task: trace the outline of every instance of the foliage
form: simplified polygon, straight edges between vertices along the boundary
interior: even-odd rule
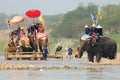
[[[90,13],[93,12],[96,17],[98,11],[98,7],[98,6],[92,3],[90,3],[86,6],[82,4],[80,4],[75,10],[67,12],[66,14],[50,15],[44,15],[43,18],[44,18],[46,22],[45,25],[45,29],[48,35],[49,35],[49,39],[51,50],[54,51],[56,44],[59,43],[63,45],[64,47],[68,45],[72,45],[75,49],[78,45],[79,44],[79,40],[80,36],[84,34],[84,26],[87,25],[91,26],[93,23],[92,19],[91,18]],[[99,10],[101,10],[103,17],[103,19],[101,20],[99,20],[99,24],[102,25],[104,31],[104,35],[114,39],[117,42],[118,46],[118,52],[120,49],[120,38],[117,36],[120,36],[120,21],[119,23],[120,17],[120,4],[118,5],[110,5],[102,6]],[[8,29],[8,28],[5,21],[7,17],[8,21],[9,20],[14,16],[18,14],[9,15],[3,14],[5,13],[0,13],[0,30],[4,30]],[[3,40],[7,37],[6,36],[8,37],[8,33],[5,35],[3,32],[4,36],[3,38],[1,34],[0,40],[0,44],[2,44],[2,46],[0,46],[0,51],[4,52],[3,45],[5,46],[8,40],[9,39]],[[24,25],[28,27],[30,25],[31,21],[30,19],[26,18],[24,22],[21,24],[19,25]],[[17,28],[15,27],[9,27],[13,29]],[[37,19],[38,18],[34,19],[37,20]],[[15,26],[17,26],[16,24]]]
[[[74,38],[78,38],[78,34],[80,34],[80,30],[81,31],[85,30],[83,28],[86,23],[89,25],[91,25],[92,22],[90,14],[92,11],[97,12],[97,6],[93,4],[90,3],[89,5],[85,7],[86,6],[81,5],[76,9],[72,11],[70,11],[66,14],[64,15],[62,21],[58,26],[57,28],[54,28],[52,33],[54,33],[53,36],[54,37],[58,37],[59,35],[59,37]]]

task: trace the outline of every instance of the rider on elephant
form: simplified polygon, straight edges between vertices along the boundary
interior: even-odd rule
[[[33,24],[28,28],[27,29],[28,33],[28,37],[30,37],[31,33],[34,33],[35,35],[34,37],[36,38],[36,33],[37,29],[38,29],[37,25]]]
[[[45,30],[41,22],[38,26],[37,35],[38,40],[40,38],[47,37],[47,36],[44,32]]]
[[[96,39],[98,39],[97,33],[97,29],[95,24],[93,24],[91,28],[90,36],[91,36]]]
[[[97,31],[98,37],[102,37],[103,35],[103,33],[102,26],[98,25],[97,27]]]
[[[15,45],[18,45],[20,38],[20,27],[18,27],[17,30],[14,30],[9,33],[10,41],[13,41]]]
[[[26,45],[29,45],[29,39],[25,34],[24,27],[19,28],[21,29],[20,32],[20,41],[24,40]]]
[[[91,31],[89,27],[87,26],[89,25],[85,25],[84,29],[85,27],[85,34],[89,35]]]

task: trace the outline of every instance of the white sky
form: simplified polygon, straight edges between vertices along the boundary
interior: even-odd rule
[[[87,3],[92,2],[100,6],[102,5],[111,4],[120,4],[120,0],[0,0],[0,13],[13,14],[24,14],[26,10],[31,9],[37,9],[41,10],[42,14],[45,15],[52,15],[62,13],[67,13],[65,12],[73,10],[78,7],[79,3],[82,3],[86,5]]]

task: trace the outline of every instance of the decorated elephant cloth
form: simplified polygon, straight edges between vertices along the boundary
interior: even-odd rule
[[[21,30],[20,33],[20,41],[24,40],[26,45],[29,45],[29,39]]]
[[[47,35],[44,33],[37,33],[37,37],[38,39],[43,38],[47,38]]]
[[[81,40],[87,40],[85,39],[92,37],[87,34],[83,34],[85,35],[82,35]]]

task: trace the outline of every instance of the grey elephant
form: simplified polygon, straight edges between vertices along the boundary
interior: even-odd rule
[[[115,59],[116,58],[117,46],[116,42],[115,41],[111,39],[106,37],[101,37],[98,41],[97,39],[95,43],[94,44],[94,46],[92,41],[93,39],[91,37],[85,40],[80,40],[80,47],[81,45],[79,52],[79,57],[80,59],[83,55],[83,53],[85,50],[88,54],[88,58],[89,62],[94,62],[94,56],[96,56],[96,62],[98,62],[99,63],[102,57],[110,59]]]

